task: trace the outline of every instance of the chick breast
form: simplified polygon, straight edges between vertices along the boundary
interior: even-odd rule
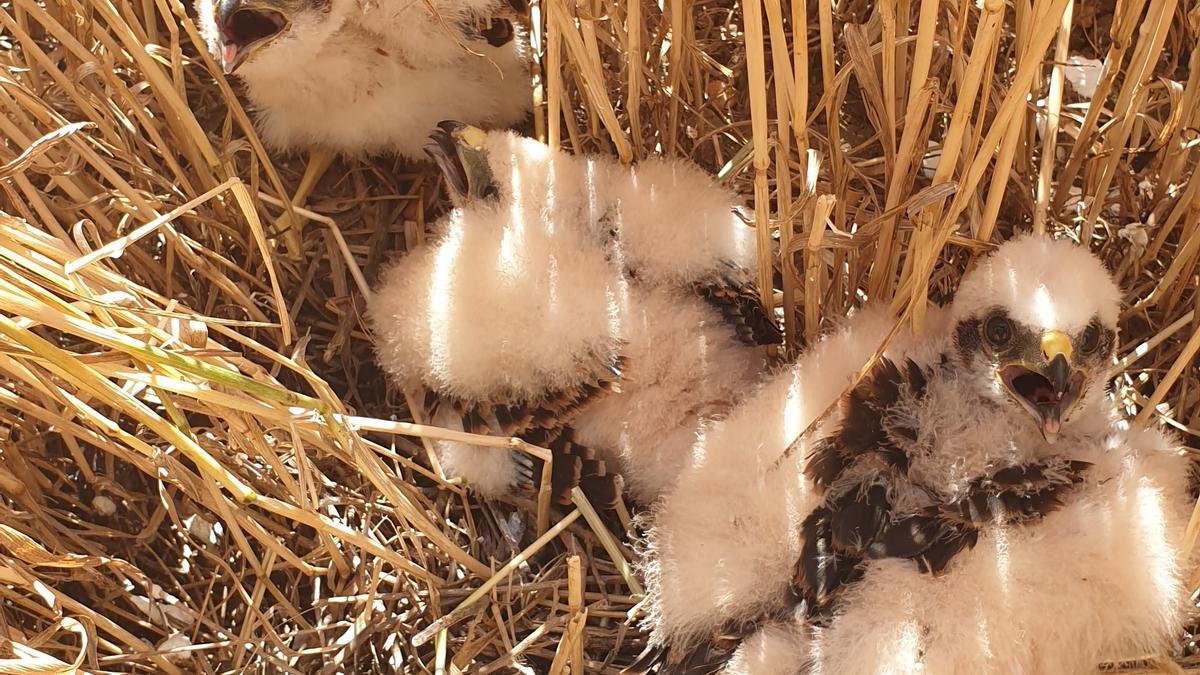
[[[918,572],[909,560],[872,561],[863,579],[846,590],[833,625],[816,632],[796,622],[786,634],[778,628],[758,638],[764,653],[778,653],[781,660],[801,642],[814,670],[831,675],[873,672],[916,673],[1092,673],[1101,661],[1163,653],[1181,631],[1188,604],[1183,572],[1190,567],[1181,537],[1188,519],[1187,460],[1156,430],[1118,432],[1089,449],[1076,447],[1071,454],[1094,462],[1089,479],[1062,509],[1032,527],[1014,526],[987,530],[976,547],[957,556],[952,571],[938,578]]]

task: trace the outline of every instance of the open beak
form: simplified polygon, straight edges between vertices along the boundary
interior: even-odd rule
[[[435,130],[429,135],[430,142],[424,146],[425,153],[438,165],[457,201],[491,197],[497,194],[484,145],[487,133],[480,129],[457,121],[448,120],[440,122]]]
[[[429,136],[430,142],[424,146],[424,152],[436,163],[446,179],[449,187],[460,197],[466,195],[469,189],[467,173],[460,154],[458,145],[452,133],[460,123],[449,121],[442,121]]]
[[[1051,443],[1055,442],[1060,431],[1062,423],[1080,398],[1086,379],[1085,373],[1071,367],[1072,346],[1069,336],[1059,331],[1050,331],[1042,337],[1042,354],[1044,361],[1033,369],[1026,364],[1010,364],[1000,367],[998,374],[1009,393],[1019,403],[1038,421],[1044,438]]]
[[[219,56],[225,74],[232,74],[259,48],[280,34],[288,27],[289,21],[285,14],[270,8],[254,6],[243,0],[220,0],[217,9],[217,21],[221,35],[221,52]]]

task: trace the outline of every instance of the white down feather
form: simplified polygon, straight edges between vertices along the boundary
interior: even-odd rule
[[[632,190],[633,173],[607,158],[572,156],[507,132],[490,132],[485,145],[499,194],[497,201],[469,202],[439,222],[437,236],[428,246],[404,256],[382,277],[369,309],[380,363],[397,382],[467,399],[520,403],[537,399],[542,393],[591,381],[605,373],[601,365],[619,353],[629,358],[619,392],[602,398],[575,419],[576,441],[596,448],[617,464],[634,498],[650,501],[676,480],[707,420],[725,411],[757,381],[764,366],[763,351],[743,345],[718,311],[691,292],[688,283],[722,268],[725,260],[753,263],[753,231],[732,215],[732,197],[690,164],[657,160],[638,168],[639,191]],[[460,474],[486,494],[502,492],[516,473],[507,452],[443,443],[442,459],[448,471]],[[631,255],[641,262],[632,281],[622,274]],[[651,247],[675,252],[649,257]],[[673,203],[669,213],[659,207],[665,198]]]

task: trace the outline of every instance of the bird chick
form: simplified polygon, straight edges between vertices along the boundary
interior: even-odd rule
[[[1186,610],[1184,528],[1188,514],[1188,464],[1177,443],[1153,429],[1128,429],[1104,392],[1115,339],[1120,293],[1100,261],[1072,243],[1029,236],[1009,241],[967,273],[948,312],[949,328],[941,335],[917,336],[918,349],[881,362],[842,401],[837,415],[774,471],[770,463],[791,438],[809,391],[827,388],[820,376],[821,354],[813,354],[763,389],[707,435],[706,463],[690,466],[656,512],[646,567],[651,597],[652,646],[631,671],[756,673],[933,673],[1092,672],[1101,660],[1161,652],[1181,629]],[[722,482],[715,472],[734,461],[757,469],[738,479]],[[758,429],[775,430],[770,443],[746,435]]]
[[[630,171],[608,158],[572,156],[508,132],[486,132],[457,122],[443,122],[432,135],[429,151],[442,169],[457,208],[439,223],[433,242],[402,257],[384,276],[368,308],[381,365],[403,387],[426,391],[426,413],[434,424],[481,433],[518,436],[554,451],[555,495],[564,504],[574,484],[612,485],[599,499],[615,499],[617,469],[634,499],[651,500],[673,482],[708,420],[728,409],[757,379],[765,364],[760,342],[777,342],[780,334],[768,312],[759,305],[749,270],[755,263],[755,234],[732,213],[733,198],[696,167],[678,161],[648,160]],[[525,479],[522,463],[507,452],[455,443],[438,444],[445,473],[464,477],[486,496],[501,493]]]
[[[198,21],[208,48],[226,71],[241,77],[264,142],[278,150],[311,149],[350,155],[386,152],[421,160],[427,133],[439,120],[452,117],[490,126],[509,126],[523,119],[531,104],[525,65],[525,36],[510,19],[525,13],[525,0],[433,0],[429,2],[329,0],[197,0]]]
[[[509,127],[523,120],[532,105],[526,65],[526,36],[516,18],[525,16],[526,0],[196,0],[201,36],[226,73],[241,78],[261,138],[270,148],[281,151],[306,150],[309,156],[304,173],[291,197],[292,207],[302,207],[337,155],[392,154],[420,160],[427,132],[440,120],[451,116],[489,127]],[[290,208],[273,224],[282,233],[293,257],[302,255],[301,217]]]

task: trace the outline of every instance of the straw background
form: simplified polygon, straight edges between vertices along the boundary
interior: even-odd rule
[[[615,672],[645,645],[628,618],[640,589],[627,570],[628,551],[605,535],[585,501],[550,519],[551,530],[522,557],[517,546],[495,546],[515,514],[529,524],[547,516],[530,495],[485,504],[437,473],[423,440],[447,433],[413,424],[402,396],[384,386],[363,321],[364,292],[390,254],[421,244],[426,223],[445,209],[434,170],[385,158],[340,158],[313,191],[305,210],[284,215],[308,159],[267,155],[237,98],[237,83],[221,76],[180,0],[0,0],[0,672],[307,673],[436,672]],[[1200,271],[1200,3],[1187,0],[841,0],[661,0],[543,0],[533,4],[532,133],[573,151],[610,153],[630,161],[656,153],[690,157],[740,190],[761,229],[760,277],[782,311],[792,351],[865,299],[890,301],[900,319],[920,322],[923,297],[947,300],[970,257],[1019,230],[1060,231],[1090,244],[1127,290],[1114,383],[1124,409],[1135,423],[1167,425],[1200,450]],[[1091,99],[1063,80],[1071,55],[1108,61]],[[1130,655],[1129,671],[1179,672],[1163,655]],[[1191,635],[1180,635],[1179,663],[1193,664]],[[769,238],[778,237],[784,254],[772,260]]]

